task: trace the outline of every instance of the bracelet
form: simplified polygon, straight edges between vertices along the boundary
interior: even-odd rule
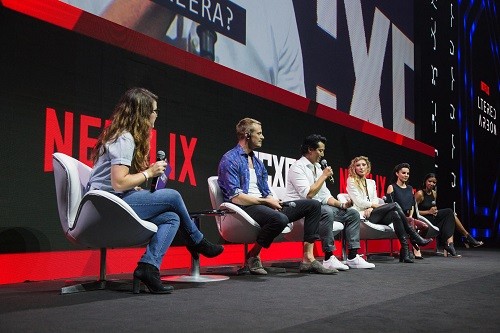
[[[345,209],[345,207],[344,203],[340,203],[340,209]]]
[[[142,174],[144,175],[146,182],[149,178],[149,177],[146,171],[142,171]]]

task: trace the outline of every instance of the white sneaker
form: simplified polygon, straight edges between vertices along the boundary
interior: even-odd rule
[[[375,265],[366,261],[365,261],[358,253],[354,259],[347,259],[346,264],[351,268],[356,269],[369,268],[373,268],[376,266]]]
[[[340,271],[344,271],[349,269],[349,266],[346,265],[339,261],[336,257],[332,255],[330,258],[322,263],[323,267],[327,268],[328,269],[336,269]]]

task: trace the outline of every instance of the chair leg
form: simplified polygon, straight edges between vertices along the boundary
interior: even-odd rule
[[[113,290],[126,291],[132,291],[132,283],[123,280],[119,280],[115,281],[106,279],[106,266],[107,248],[101,248],[100,251],[99,280],[95,281],[83,282],[65,286],[61,288],[60,295],[80,292],[102,290],[109,289]],[[145,286],[142,286],[143,291]]]
[[[219,275],[200,275],[200,259],[198,253],[192,253],[191,258],[191,264],[190,275],[167,276],[160,278],[164,281],[175,282],[196,282],[200,283],[221,281],[229,279],[229,276]],[[199,228],[200,217],[197,215],[191,217],[195,225]]]

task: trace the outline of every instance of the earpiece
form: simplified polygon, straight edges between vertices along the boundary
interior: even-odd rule
[[[250,139],[250,135],[247,131],[247,133],[245,133],[245,137],[248,141]]]

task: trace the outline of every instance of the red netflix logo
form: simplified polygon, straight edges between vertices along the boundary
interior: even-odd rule
[[[52,154],[57,151],[73,157],[73,142],[75,130],[75,116],[73,112],[65,111],[60,123],[56,110],[52,108],[46,108],[45,138],[44,149],[44,171],[49,172],[53,171],[52,162]],[[182,182],[189,181],[190,185],[196,186],[196,179],[194,169],[192,163],[193,156],[197,141],[197,137],[188,139],[185,135],[178,135],[174,133],[169,133],[169,153],[168,160],[172,169],[169,178],[173,180],[176,178],[176,162],[177,158],[176,149],[179,140],[184,160],[176,181]],[[103,119],[85,115],[81,115],[79,119],[78,155],[78,159],[87,165],[92,166],[90,159],[90,152],[98,139],[89,136],[89,128],[96,128],[101,129],[103,125]],[[151,134],[150,149],[150,162],[152,163],[156,160],[157,140],[156,130],[153,129]],[[105,119],[104,126],[109,125],[110,121]]]

